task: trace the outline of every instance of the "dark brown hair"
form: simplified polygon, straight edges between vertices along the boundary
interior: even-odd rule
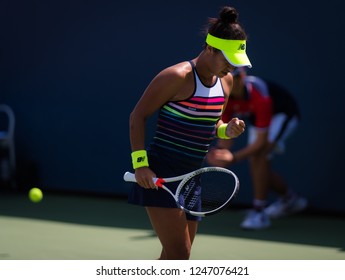
[[[206,28],[206,33],[209,33],[214,36],[220,38],[224,39],[241,40],[246,40],[247,36],[244,29],[238,21],[239,14],[235,8],[227,6],[224,6],[219,13],[219,18],[208,18],[208,24]]]

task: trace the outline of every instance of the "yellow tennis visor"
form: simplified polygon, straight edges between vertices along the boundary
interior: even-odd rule
[[[246,40],[234,40],[224,39],[218,38],[210,34],[208,34],[206,38],[206,43],[211,46],[222,51],[223,54],[230,64],[236,67],[241,67],[246,66],[250,68],[252,67],[252,66],[248,57],[246,53]]]

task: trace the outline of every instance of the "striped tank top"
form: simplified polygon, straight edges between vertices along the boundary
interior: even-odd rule
[[[185,159],[189,159],[193,161],[199,161],[204,158],[215,135],[216,124],[221,116],[225,99],[222,85],[219,77],[211,87],[205,86],[200,80],[196,71],[194,64],[190,62],[192,66],[193,70],[195,85],[194,92],[192,96],[186,100],[169,102],[164,105],[160,110],[158,116],[156,133],[153,139],[153,145],[165,150],[170,153],[175,153],[176,156],[181,156]]]

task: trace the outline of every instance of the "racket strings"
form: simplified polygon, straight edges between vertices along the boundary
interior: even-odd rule
[[[198,192],[199,187],[195,177],[192,177],[184,186],[181,190],[179,196],[179,201],[180,205],[187,209],[196,211],[197,209],[197,203],[199,202],[200,198],[200,189]]]
[[[206,172],[193,177],[185,183],[179,194],[179,201],[182,206],[186,209],[190,211],[201,212],[210,212],[215,210],[225,205],[233,194],[235,185],[235,181],[232,175],[227,173],[219,172]]]

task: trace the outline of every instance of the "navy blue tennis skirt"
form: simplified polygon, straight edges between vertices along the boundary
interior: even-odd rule
[[[150,167],[156,174],[156,176],[162,178],[179,176],[193,171],[201,167],[202,162],[198,163],[186,161],[185,159],[182,160],[171,154],[156,148],[151,147],[147,150]],[[172,208],[177,208],[175,201],[170,194],[162,189],[146,189],[133,182],[128,197],[128,203],[142,206]],[[172,182],[165,184],[174,194],[179,182]],[[200,221],[202,218],[185,213],[188,220]]]

